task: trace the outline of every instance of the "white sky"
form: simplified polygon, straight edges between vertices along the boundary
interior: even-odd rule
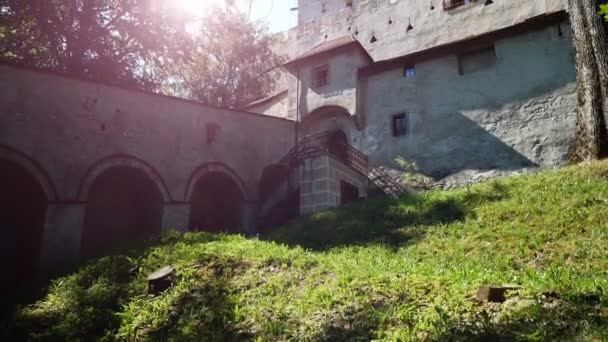
[[[297,1],[283,0],[253,0],[252,11],[251,17],[255,20],[263,20],[267,22],[271,32],[275,32],[284,31],[296,25],[297,23],[297,11],[291,11],[289,7],[297,7]]]
[[[297,0],[234,0],[238,7],[246,13],[249,7],[249,2],[251,1],[251,20],[261,20],[266,22],[271,32],[278,32],[287,30],[297,24],[297,11],[291,11],[289,8],[297,6]],[[203,13],[215,6],[224,6],[226,0],[168,0],[178,9],[193,13]]]

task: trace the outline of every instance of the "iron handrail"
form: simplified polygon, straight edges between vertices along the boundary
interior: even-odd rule
[[[333,132],[323,132],[306,136],[299,141],[297,145],[288,152],[286,156],[281,159],[280,163],[286,166],[291,170],[301,164],[304,160],[313,158],[324,155],[329,155],[339,160],[352,169],[365,175],[367,174],[368,166],[368,160],[367,156],[348,143],[336,149],[329,143]]]

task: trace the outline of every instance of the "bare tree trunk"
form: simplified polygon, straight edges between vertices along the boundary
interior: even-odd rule
[[[608,99],[608,46],[603,25],[603,18],[598,14],[599,2],[598,0],[587,0],[582,2],[585,12],[584,16],[586,17],[589,31],[599,74],[600,81],[600,85],[602,92],[602,96],[604,100],[604,110],[606,115],[608,101],[605,100]]]
[[[578,105],[574,140],[570,150],[570,160],[576,162],[597,159],[608,155],[606,126],[605,121],[605,97],[608,93],[608,72],[606,62],[606,44],[603,29],[600,22],[596,22],[598,4],[596,0],[569,0],[569,7],[573,37],[573,41],[576,52],[575,62],[576,66]]]

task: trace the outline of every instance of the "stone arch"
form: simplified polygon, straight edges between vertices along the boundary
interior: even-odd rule
[[[169,197],[164,197],[162,190],[146,168],[142,168],[140,163],[103,163],[104,167],[98,167],[95,172],[89,173],[96,175],[86,187],[86,203],[84,221],[81,239],[81,256],[94,256],[114,251],[128,244],[144,240],[151,236],[161,234],[164,204]]]
[[[350,133],[352,129],[356,129],[356,124],[355,119],[346,108],[339,106],[329,105],[317,108],[304,117],[300,124],[300,127],[302,135],[314,134],[324,131],[333,131],[342,130],[346,135],[349,141],[351,141]]]
[[[245,206],[248,196],[248,192],[243,182],[233,170],[221,163],[210,163],[197,168],[192,175],[188,184],[185,196],[190,205],[189,230],[196,230],[234,232],[243,231],[244,225]]]
[[[0,239],[0,264],[3,270],[4,278],[0,285],[0,293],[10,293],[15,289],[28,283],[34,276],[37,270],[40,258],[41,247],[49,201],[58,200],[57,193],[45,170],[36,161],[24,154],[9,147],[0,146],[0,208],[0,229],[2,233],[2,239]]]
[[[235,182],[235,183],[239,188],[245,201],[248,201],[250,198],[248,190],[244,182],[234,170],[228,166],[220,162],[211,162],[202,165],[197,168],[192,174],[189,179],[186,189],[185,196],[184,195],[185,201],[190,201],[197,181],[203,177],[207,174],[216,172],[224,174],[228,177]]]
[[[116,167],[128,167],[140,170],[153,182],[162,196],[164,202],[167,203],[172,201],[171,195],[159,172],[154,169],[150,164],[143,160],[133,156],[121,154],[117,154],[102,159],[93,164],[87,171],[82,179],[78,190],[77,197],[78,200],[84,202],[88,199],[90,189],[97,177],[107,170]]]
[[[0,160],[4,160],[19,165],[31,175],[38,183],[42,188],[48,201],[50,202],[59,200],[59,196],[56,188],[51,180],[49,175],[41,164],[29,156],[11,147],[0,144]]]

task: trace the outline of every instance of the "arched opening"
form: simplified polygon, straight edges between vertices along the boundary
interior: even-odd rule
[[[2,284],[0,288],[18,288],[22,285],[26,285],[31,280],[35,274],[40,255],[41,240],[46,215],[48,199],[40,183],[23,166],[8,160],[0,159],[0,225],[2,229],[2,239],[0,239],[0,257],[2,268]]]
[[[241,226],[243,202],[244,202],[242,191],[238,184],[228,175],[220,171],[211,171],[204,174],[196,180],[191,197],[191,207],[189,223],[190,230],[197,231],[222,232],[234,233],[239,231]]]
[[[143,170],[127,166],[115,166],[105,170],[95,178],[90,187],[88,193],[84,225],[82,236],[81,251],[82,256],[93,256],[108,252],[132,242],[141,240],[161,232],[163,205],[163,198],[159,189]]]
[[[305,115],[299,127],[302,136],[326,132],[355,128],[355,123],[352,115],[345,108],[338,106],[322,106],[310,112],[309,114]]]
[[[347,151],[348,140],[346,134],[341,130],[336,130],[329,134],[328,145],[329,153],[342,162],[346,162],[348,157],[348,149]]]

